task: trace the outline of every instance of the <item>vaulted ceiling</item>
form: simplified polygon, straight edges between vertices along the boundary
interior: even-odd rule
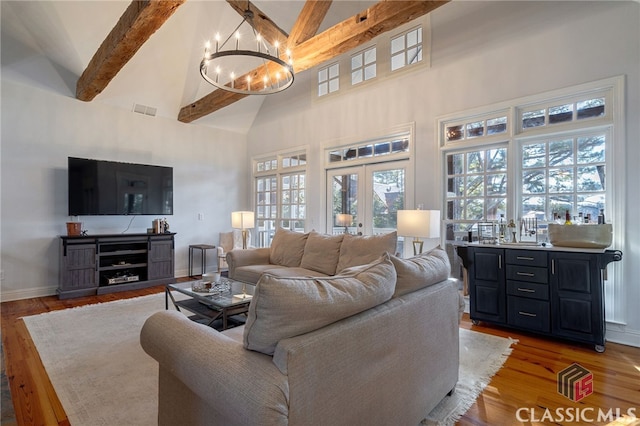
[[[263,96],[246,96],[215,89],[200,77],[198,69],[205,41],[215,32],[230,33],[240,21],[248,2],[235,0],[70,1],[2,1],[1,15],[2,71],[6,77],[75,97],[85,102],[101,102],[133,110],[155,109],[157,115],[243,132],[248,130],[263,100]],[[446,1],[380,1],[312,0],[274,1],[253,1],[251,7],[256,13],[255,23],[264,37],[284,39],[293,53],[295,72],[300,73],[367,42],[376,36],[417,18],[446,3]]]

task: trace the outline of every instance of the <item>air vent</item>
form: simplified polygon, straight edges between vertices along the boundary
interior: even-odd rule
[[[133,108],[133,112],[145,115],[152,116],[156,116],[157,110],[157,108],[152,107],[139,104],[134,104]]]

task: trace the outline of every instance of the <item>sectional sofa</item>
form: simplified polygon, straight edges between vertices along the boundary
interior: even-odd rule
[[[385,253],[366,263],[348,266],[334,274],[283,276],[302,266],[265,269],[259,277],[245,325],[221,332],[191,321],[177,311],[159,311],[147,320],[141,332],[141,347],[159,363],[158,425],[355,425],[417,424],[455,387],[458,377],[460,297],[455,280],[448,279],[450,270],[448,258],[442,249],[406,260]],[[382,237],[366,239],[372,248]],[[278,245],[276,240],[272,259],[278,261]],[[353,260],[355,255],[346,248],[344,254]]]

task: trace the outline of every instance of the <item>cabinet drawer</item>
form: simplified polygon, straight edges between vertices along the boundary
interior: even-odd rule
[[[518,281],[507,281],[507,294],[510,295],[536,299],[543,300],[549,300],[549,286],[546,284],[533,283]]]
[[[531,330],[546,332],[550,332],[550,309],[549,302],[512,296],[508,296],[507,304],[508,320],[508,324],[514,326]]]
[[[509,264],[530,266],[543,267],[547,267],[547,253],[543,251],[525,250],[513,249],[511,250],[507,250],[506,255],[506,263]]]
[[[513,280],[546,284],[548,281],[548,268],[531,267],[516,265],[507,265],[507,280]]]

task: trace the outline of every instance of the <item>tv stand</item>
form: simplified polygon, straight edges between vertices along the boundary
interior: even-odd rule
[[[60,236],[60,262],[58,296],[62,299],[137,289],[175,282],[174,262],[175,233],[164,234],[115,234],[88,236]]]

